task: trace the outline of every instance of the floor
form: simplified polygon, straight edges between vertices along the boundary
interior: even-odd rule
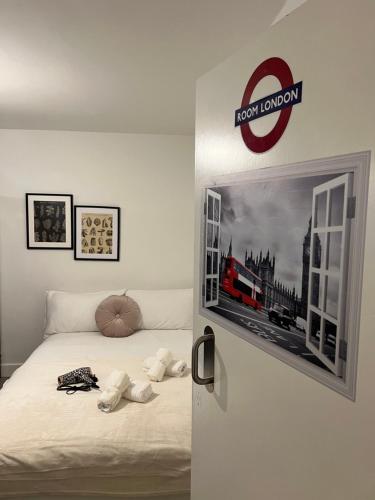
[[[7,377],[0,377],[0,389],[1,389],[4,383],[7,379]]]

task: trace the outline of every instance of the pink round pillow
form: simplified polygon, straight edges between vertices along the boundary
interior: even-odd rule
[[[116,294],[108,297],[100,303],[96,310],[95,317],[96,322],[99,329],[104,336],[111,337],[125,337],[133,334],[139,328],[141,316],[140,310],[138,304],[131,298],[125,295],[117,296]]]

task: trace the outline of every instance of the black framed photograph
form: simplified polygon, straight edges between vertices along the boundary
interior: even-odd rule
[[[120,253],[120,207],[114,207],[92,206],[76,205],[74,218],[75,222],[74,255],[75,260],[119,261]]]
[[[369,152],[316,160],[293,165],[255,170],[248,173],[230,174],[212,179],[203,186],[201,253],[201,313],[221,325],[229,331],[354,400],[355,392],[363,261],[369,168]]]
[[[27,249],[38,249],[61,250],[73,248],[73,195],[69,194],[54,194],[26,193],[26,215],[27,237]]]

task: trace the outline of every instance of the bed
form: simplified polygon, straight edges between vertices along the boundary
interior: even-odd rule
[[[143,329],[127,338],[106,338],[96,331],[62,332],[48,336],[11,378],[0,392],[0,498],[55,498],[60,495],[66,498],[108,498],[185,500],[189,498],[190,481],[191,433],[191,380],[189,372],[181,378],[166,377],[162,382],[153,384],[155,395],[147,404],[141,404],[122,400],[114,412],[107,414],[100,412],[96,405],[98,394],[96,390],[69,395],[56,391],[56,376],[81,366],[90,366],[101,382],[114,369],[125,369],[133,379],[148,380],[142,369],[142,360],[156,352],[160,346],[169,348],[177,358],[189,361],[192,338],[191,329]]]

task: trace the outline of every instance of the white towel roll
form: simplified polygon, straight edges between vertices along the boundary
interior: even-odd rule
[[[147,374],[148,378],[152,381],[157,382],[161,382],[163,379],[166,370],[166,366],[160,361],[158,360],[154,362],[154,363],[148,371]]]
[[[156,354],[156,359],[154,363],[150,368],[147,373],[148,378],[153,381],[158,382],[162,381],[167,367],[172,359],[172,354],[168,349],[164,348],[160,348]]]
[[[108,413],[114,410],[118,404],[122,396],[122,392],[118,389],[111,387],[113,388],[108,388],[103,391],[99,396],[97,405],[100,410],[104,412]]]
[[[187,369],[187,363],[182,360],[176,360],[172,359],[172,361],[167,366],[165,374],[171,377],[179,377],[183,376]],[[156,359],[155,357],[147,357],[143,362],[143,370],[147,372],[151,367],[154,363]]]
[[[172,355],[171,351],[166,348],[159,348],[156,354],[156,358],[160,361],[167,366],[172,360]]]
[[[133,380],[123,394],[122,397],[128,400],[141,403],[145,403],[149,400],[153,393],[152,387],[150,383],[143,381]]]
[[[112,371],[106,380],[104,384],[104,389],[114,388],[120,391],[121,394],[125,391],[130,384],[130,379],[128,375],[125,371],[116,369]]]
[[[172,376],[176,377],[180,377],[184,375],[187,369],[187,363],[183,360],[172,360],[172,362],[168,365],[167,370],[171,377]]]
[[[121,370],[113,370],[110,374],[106,380],[104,384],[104,390],[100,395],[98,399],[98,408],[104,412],[110,412],[114,410],[118,404],[123,394],[130,384],[130,379],[128,375],[125,371]]]

